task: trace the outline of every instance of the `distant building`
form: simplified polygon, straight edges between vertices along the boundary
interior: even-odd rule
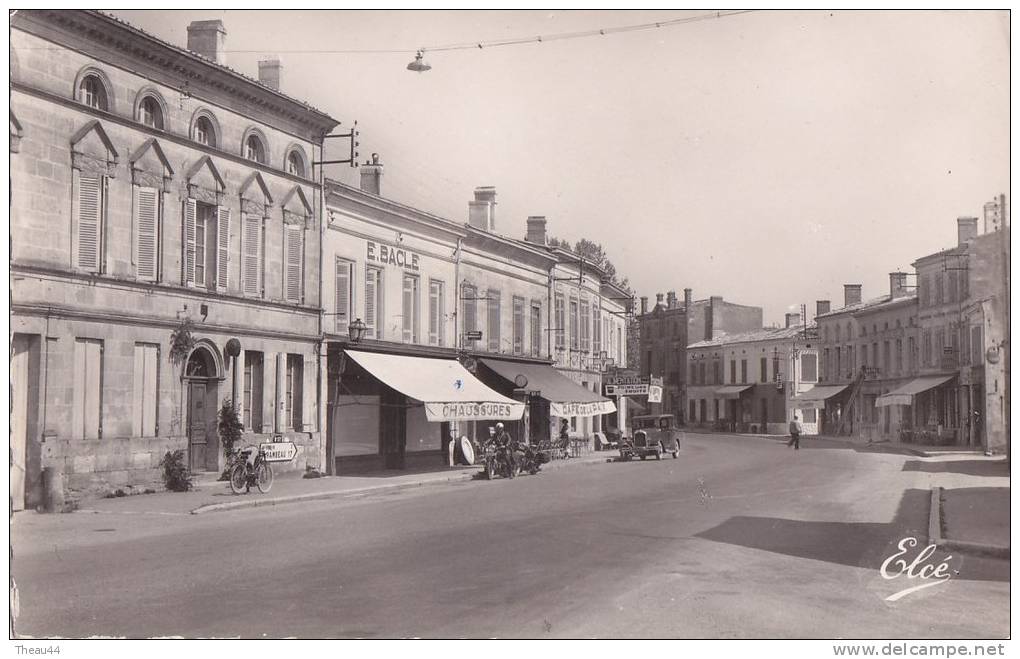
[[[761,328],[697,342],[687,346],[687,369],[688,425],[738,432],[784,434],[797,408],[795,401],[797,396],[813,388],[818,382],[818,348],[813,328],[801,324],[799,314],[788,314],[784,328]],[[817,416],[813,406],[807,405],[801,411],[805,434],[817,434]]]
[[[693,300],[693,289],[684,289],[684,297],[681,302],[672,290],[665,297],[658,293],[655,306],[649,311],[646,298],[641,298],[640,314],[636,319],[640,328],[640,371],[643,376],[662,377],[664,386],[662,403],[651,403],[652,413],[672,413],[682,422],[690,405],[685,391],[688,383],[687,372],[687,346],[693,342],[718,338],[730,334],[761,328],[763,317],[762,308],[726,302],[719,295],[703,300]]]
[[[908,383],[917,373],[916,294],[906,284],[908,274],[900,272],[890,273],[890,293],[862,302],[860,284],[847,284],[844,288],[844,306],[837,310],[816,314],[821,360],[821,377],[818,390],[805,396],[821,410],[820,433],[852,435],[875,439],[896,435],[904,422],[900,410],[877,406],[878,398]]]

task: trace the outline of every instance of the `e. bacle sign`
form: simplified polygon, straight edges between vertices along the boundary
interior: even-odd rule
[[[417,272],[420,268],[420,256],[407,250],[389,245],[367,241],[366,246],[366,261],[405,268]]]

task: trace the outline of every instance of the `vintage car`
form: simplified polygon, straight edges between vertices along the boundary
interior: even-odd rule
[[[659,460],[664,453],[671,453],[674,459],[678,458],[680,446],[681,432],[677,426],[675,418],[671,413],[662,415],[654,415],[636,416],[631,419],[632,434],[630,438],[621,439],[620,450],[621,459],[628,460],[636,456],[643,460],[648,456],[653,455]]]

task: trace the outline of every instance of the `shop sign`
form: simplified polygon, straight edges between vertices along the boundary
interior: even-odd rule
[[[611,376],[603,378],[606,385],[645,385],[649,384],[649,376],[638,376]]]
[[[447,403],[426,403],[426,417],[429,422],[440,422],[458,420],[516,420],[522,417],[524,410],[524,403],[515,403],[517,404],[489,402],[449,402]]]
[[[584,402],[566,402],[560,403],[552,402],[550,405],[550,412],[553,416],[562,417],[580,416],[585,417],[603,414],[610,414],[616,411],[616,405],[610,401]]]
[[[419,271],[420,267],[420,256],[417,254],[404,249],[389,245],[367,241],[366,258],[369,262],[373,262],[401,267],[414,271]]]
[[[266,461],[271,462],[287,462],[291,461],[296,457],[297,449],[295,444],[290,441],[285,442],[277,441],[270,443],[264,443],[260,444],[260,449],[264,452]]]
[[[610,396],[648,396],[650,384],[645,383],[643,384],[609,384],[605,385],[605,395]]]
[[[661,386],[653,385],[649,386],[648,395],[648,402],[655,403],[661,403],[663,390]]]

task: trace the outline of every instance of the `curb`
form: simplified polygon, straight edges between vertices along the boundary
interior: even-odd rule
[[[931,502],[929,514],[928,537],[928,543],[936,545],[939,549],[959,551],[970,554],[1010,560],[1010,547],[943,538],[941,534],[942,511],[941,507],[942,487],[936,486],[931,488]]]
[[[221,503],[205,504],[191,510],[190,514],[196,515],[255,507],[265,507],[312,500],[324,500],[372,492],[395,491],[445,483],[474,480],[478,472],[474,470],[465,470],[449,474],[444,478],[437,478],[407,483],[375,485],[361,488],[328,491],[269,498],[255,498]],[[568,459],[557,461],[556,466],[543,465],[543,470],[557,470],[573,466],[605,464],[605,460]]]

